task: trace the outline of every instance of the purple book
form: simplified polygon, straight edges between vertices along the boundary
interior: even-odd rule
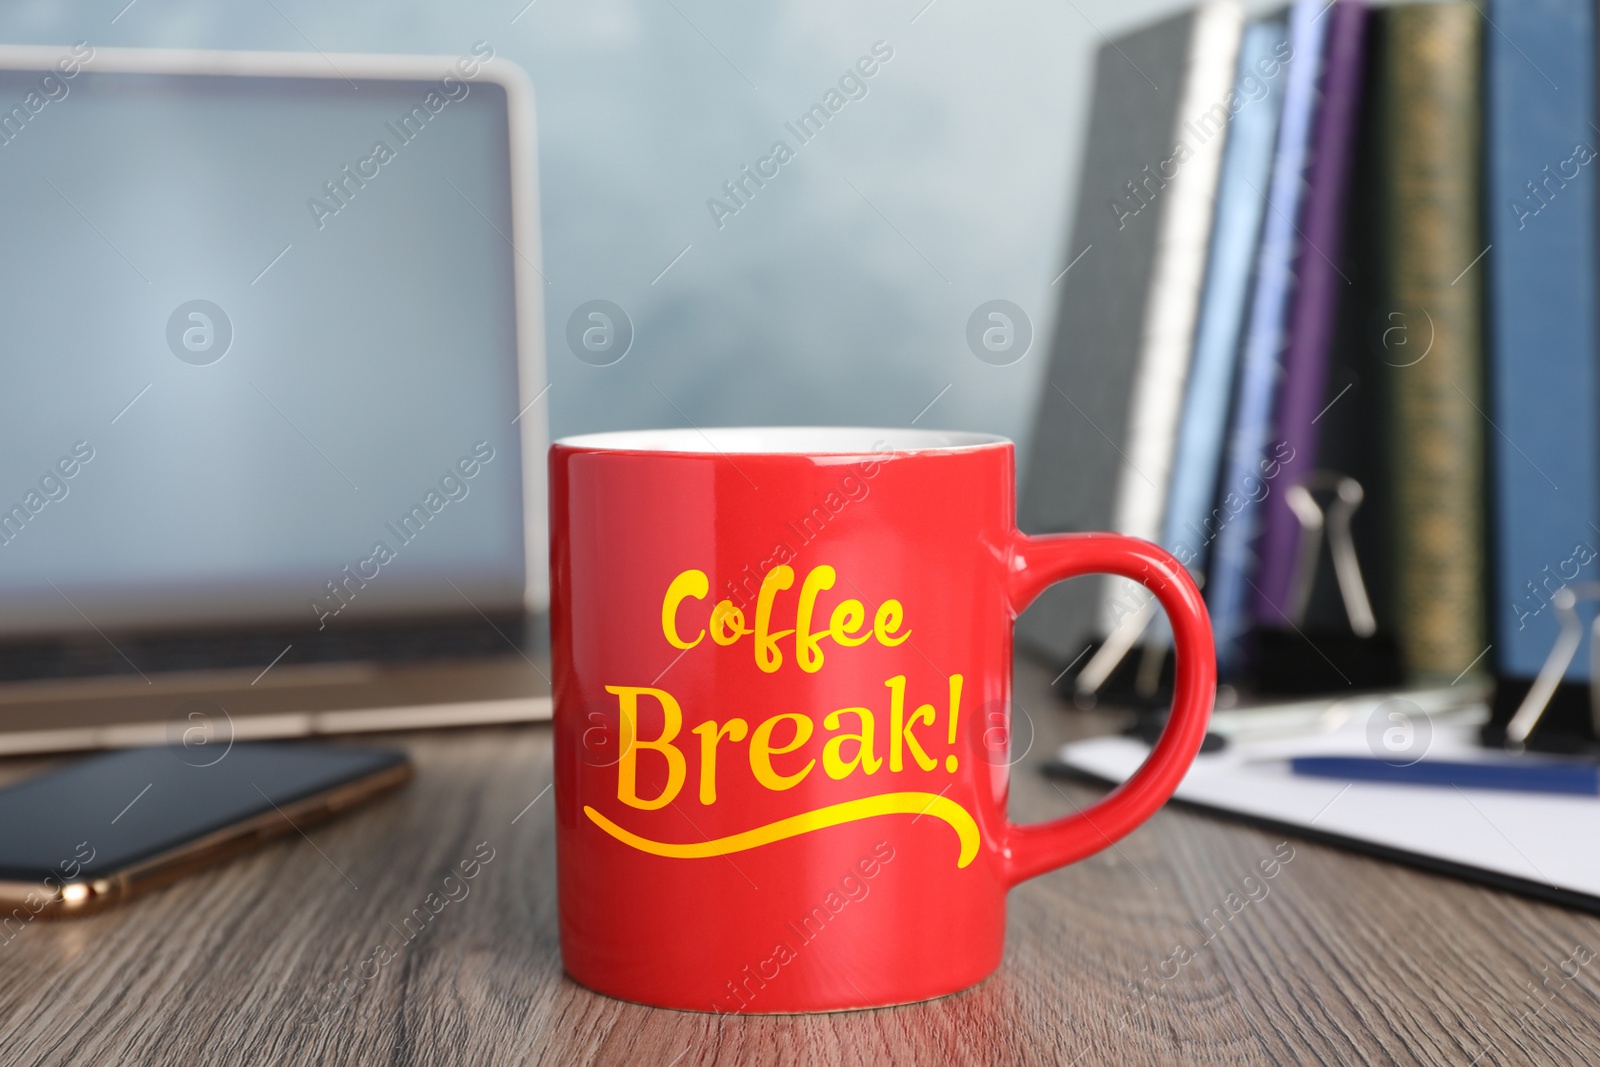
[[[1284,491],[1318,467],[1319,418],[1329,399],[1326,395],[1329,359],[1341,292],[1348,284],[1336,265],[1341,259],[1353,146],[1363,80],[1368,9],[1358,0],[1342,0],[1332,5],[1322,89],[1303,214],[1299,226],[1301,239],[1297,257],[1298,283],[1292,305],[1276,411],[1275,442],[1286,442],[1293,450],[1292,458],[1284,461],[1263,504],[1263,532],[1257,585],[1256,620],[1265,627],[1283,628],[1289,623],[1301,525],[1285,501]]]

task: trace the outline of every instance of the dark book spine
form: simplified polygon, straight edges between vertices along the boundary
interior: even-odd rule
[[[1394,523],[1392,533],[1395,625],[1406,670],[1420,679],[1453,679],[1485,650],[1485,492],[1481,258],[1486,248],[1480,224],[1480,18],[1473,6],[1415,4],[1392,11],[1381,60],[1390,97],[1384,151],[1387,204],[1387,319],[1382,376],[1388,411]]]
[[[1256,622],[1263,627],[1280,628],[1298,624],[1292,602],[1303,527],[1287,502],[1287,490],[1318,468],[1319,420],[1326,410],[1329,354],[1341,299],[1349,299],[1350,280],[1337,265],[1343,258],[1344,219],[1363,80],[1368,9],[1358,0],[1340,0],[1327,15],[1332,19],[1304,211],[1299,227],[1301,242],[1283,373],[1276,404],[1276,441],[1283,451],[1276,490],[1264,498],[1261,558],[1256,584]]]

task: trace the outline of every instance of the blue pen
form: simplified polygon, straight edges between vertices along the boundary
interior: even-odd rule
[[[1352,756],[1304,756],[1287,760],[1294,775],[1395,784],[1600,796],[1600,766],[1587,762],[1557,762],[1548,760],[1477,762],[1426,760],[1400,765],[1372,757]]]

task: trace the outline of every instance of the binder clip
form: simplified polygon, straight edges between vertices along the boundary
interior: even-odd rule
[[[1392,638],[1379,632],[1352,534],[1353,517],[1366,496],[1358,480],[1332,471],[1315,471],[1286,490],[1285,500],[1301,526],[1290,593],[1290,629],[1257,628],[1252,634],[1255,669],[1248,681],[1250,692],[1266,696],[1299,695],[1360,689],[1392,689],[1405,681],[1398,647]],[[1087,659],[1074,675],[1071,666],[1055,686],[1079,708],[1089,708],[1101,701],[1138,710],[1163,709],[1170,703],[1176,661],[1152,597],[1102,641],[1086,649]],[[1324,541],[1349,630],[1307,622],[1320,568]],[[1326,506],[1318,502],[1318,493],[1328,498]],[[1204,587],[1204,575],[1196,575],[1197,583]]]
[[[1518,752],[1526,750],[1600,756],[1600,690],[1594,682],[1600,675],[1600,615],[1592,623],[1589,655],[1590,683],[1563,681],[1581,646],[1584,628],[1577,611],[1578,600],[1600,599],[1600,582],[1560,588],[1549,599],[1561,626],[1550,651],[1533,681],[1500,678],[1496,682],[1490,721],[1481,732],[1481,741],[1487,746]]]
[[[1260,628],[1254,633],[1255,655],[1254,690],[1265,695],[1292,695],[1355,689],[1382,689],[1400,686],[1404,678],[1399,650],[1392,638],[1379,632],[1352,536],[1352,520],[1366,496],[1358,480],[1334,471],[1315,471],[1285,491],[1285,501],[1301,526],[1287,615],[1293,624],[1288,629]],[[1349,629],[1307,622],[1325,541]],[[1317,493],[1328,497],[1326,506],[1318,503]]]
[[[1158,604],[1153,595],[1146,595],[1138,610],[1120,622],[1106,638],[1083,649],[1078,662],[1070,665],[1054,683],[1058,693],[1084,711],[1102,702],[1140,710],[1165,710],[1171,701],[1175,675],[1175,658],[1163,618],[1159,624]],[[1204,575],[1195,575],[1196,583],[1203,588]]]

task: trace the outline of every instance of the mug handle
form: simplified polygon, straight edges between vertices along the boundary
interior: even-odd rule
[[[1103,799],[1080,812],[1040,824],[1006,826],[1003,854],[1008,886],[1100,852],[1135,829],[1164,805],[1184,777],[1204,738],[1215,696],[1215,654],[1212,630],[1203,599],[1185,567],[1163,549],[1147,541],[1115,534],[1072,534],[1037,537],[1016,533],[1009,555],[1008,590],[1014,614],[1020,614],[1047,586],[1065,579],[1093,573],[1108,573],[1137,581],[1153,593],[1167,613],[1175,639],[1176,675],[1174,702],[1168,722],[1148,757],[1134,775]]]

